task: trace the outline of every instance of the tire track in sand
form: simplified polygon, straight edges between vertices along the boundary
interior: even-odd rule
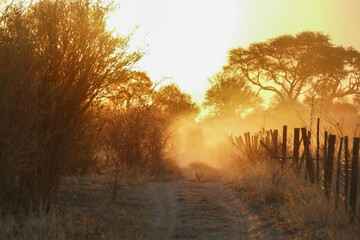
[[[263,222],[258,217],[252,213],[246,203],[241,199],[241,195],[233,190],[225,182],[206,182],[182,181],[180,182],[166,182],[152,183],[148,185],[148,192],[149,196],[152,200],[154,208],[151,215],[150,223],[152,230],[148,239],[155,240],[178,239],[202,239],[206,240],[219,239],[277,239],[281,238],[278,232],[273,230],[270,225]]]
[[[151,240],[170,239],[173,233],[176,223],[176,211],[177,211],[175,199],[175,191],[177,190],[179,183],[177,182],[160,182],[156,183],[148,184],[147,190],[147,194],[152,200],[154,209],[151,215],[151,223],[153,231],[149,239]]]
[[[225,183],[218,182],[220,183],[211,183],[207,185],[208,188],[214,196],[216,200],[218,205],[222,206],[225,210],[225,214],[224,214],[229,221],[231,226],[232,231],[231,235],[231,239],[279,239],[280,236],[276,230],[271,228],[269,224],[262,222],[258,216],[252,213],[246,202],[242,200],[239,194],[234,191]]]

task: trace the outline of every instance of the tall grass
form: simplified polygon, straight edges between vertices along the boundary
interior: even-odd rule
[[[255,198],[269,206],[275,211],[274,220],[283,222],[283,227],[289,231],[297,234],[299,239],[358,239],[360,235],[360,225],[355,221],[351,221],[342,206],[334,207],[334,203],[326,200],[318,186],[309,184],[306,180],[300,178],[290,169],[284,168],[276,162],[266,161],[250,162],[239,157],[237,165],[238,167],[235,184],[236,188],[249,194],[251,198]]]
[[[123,175],[119,182],[121,187],[115,202],[111,202],[111,192],[109,188],[109,177],[105,175],[101,176],[93,175],[75,176],[63,178],[62,186],[54,201],[54,206],[50,211],[46,211],[43,207],[40,211],[24,213],[19,212],[15,215],[9,213],[0,215],[0,239],[31,239],[44,240],[57,239],[142,239],[147,227],[146,221],[149,209],[142,185],[145,180],[143,176],[134,171]]]
[[[76,219],[72,216],[60,217],[57,212],[53,211],[47,213],[44,211],[40,211],[40,213],[36,215],[31,214],[29,215],[15,216],[11,215],[3,216],[0,220],[0,239],[16,240],[21,239],[34,240],[57,239],[85,239],[93,235],[89,222],[84,219]]]

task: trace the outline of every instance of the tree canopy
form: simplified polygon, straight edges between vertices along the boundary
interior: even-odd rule
[[[225,72],[221,72],[216,74],[208,81],[212,84],[211,88],[207,90],[205,97],[204,106],[212,108],[216,115],[228,116],[232,116],[239,115],[239,112],[243,112],[250,108],[254,107],[256,103],[260,101],[259,99],[256,99],[255,93],[247,83],[246,79],[242,75]]]
[[[334,99],[358,93],[360,84],[360,74],[359,70],[360,64],[360,53],[352,48],[346,48],[339,46],[335,46],[330,40],[329,36],[319,32],[302,32],[295,35],[285,35],[262,42],[252,44],[247,48],[238,48],[232,49],[229,53],[228,65],[223,68],[237,72],[244,75],[248,81],[260,91],[269,91],[274,93],[283,102],[295,102],[299,101],[301,96],[313,94],[318,98],[321,97],[327,102],[331,103]]]
[[[151,97],[154,92],[154,84],[149,77],[146,72],[136,71],[129,71],[124,74],[122,81],[111,89],[110,99],[116,104],[122,107],[130,108],[131,106],[142,105],[148,103]]]
[[[161,87],[158,91],[154,96],[154,103],[158,106],[164,111],[168,113],[173,116],[176,116],[190,114],[197,114],[199,110],[197,105],[193,102],[190,95],[185,93],[181,91],[177,85],[173,83],[165,86]]]

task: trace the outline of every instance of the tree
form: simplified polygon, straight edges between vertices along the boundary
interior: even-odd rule
[[[155,105],[165,112],[173,116],[177,116],[191,114],[197,114],[199,111],[198,107],[192,100],[190,95],[182,92],[177,85],[173,83],[162,87],[159,90],[154,96],[154,101]]]
[[[99,1],[79,0],[40,0],[26,8],[20,4],[7,9],[6,17],[1,17],[0,30],[0,108],[2,112],[0,119],[0,165],[4,173],[1,177],[0,184],[3,200],[10,202],[19,198],[21,204],[27,208],[32,207],[36,209],[44,206],[48,206],[59,185],[60,180],[70,160],[78,139],[86,125],[88,108],[95,102],[101,102],[102,93],[111,86],[122,81],[124,73],[142,56],[140,52],[131,53],[127,51],[129,38],[116,36],[106,29],[106,15],[110,8]]]
[[[324,58],[323,65],[319,66],[320,72],[311,85],[314,92],[314,97],[323,101],[323,105],[328,106],[334,102],[334,100],[342,98],[351,95],[355,96],[360,93],[360,53],[352,48],[346,48],[339,46],[341,47],[334,47],[326,49],[322,52],[323,58]]]
[[[154,85],[147,73],[139,71],[129,71],[124,75],[123,80],[120,84],[116,85],[112,91],[110,99],[121,107],[124,106],[129,109],[131,106],[142,105],[145,103],[149,102],[150,99],[154,91]]]
[[[255,104],[259,102],[254,91],[248,85],[245,78],[241,75],[237,74],[233,74],[228,72],[220,72],[215,75],[208,81],[212,84],[211,88],[207,90],[205,97],[204,106],[213,108],[213,109],[217,115],[226,116],[234,116],[239,114],[236,112],[243,112],[255,106]]]
[[[358,52],[351,48],[347,49],[334,46],[331,42],[329,36],[319,32],[303,32],[296,35],[285,35],[271,39],[265,42],[251,44],[247,49],[241,48],[237,48],[230,51],[228,65],[224,68],[242,73],[247,79],[251,83],[259,89],[259,92],[263,90],[273,92],[283,102],[288,102],[293,103],[299,101],[300,96],[303,96],[307,91],[316,89],[318,95],[320,91],[325,90],[324,94],[331,101],[336,98],[342,97],[359,91],[359,78],[358,71],[359,67]]]

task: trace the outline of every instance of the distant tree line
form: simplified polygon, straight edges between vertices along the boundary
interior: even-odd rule
[[[359,100],[360,90],[360,53],[352,47],[347,48],[334,45],[331,41],[329,36],[320,32],[302,32],[295,35],[284,35],[262,42],[252,44],[247,48],[238,47],[229,51],[228,58],[228,64],[224,66],[222,71],[209,80],[212,86],[207,92],[204,105],[213,108],[219,114],[225,110],[236,115],[234,111],[257,106],[261,97],[261,92],[273,93],[275,97],[272,104],[296,104],[310,101],[315,104],[322,105],[325,110],[335,102],[350,97],[355,105]]]

